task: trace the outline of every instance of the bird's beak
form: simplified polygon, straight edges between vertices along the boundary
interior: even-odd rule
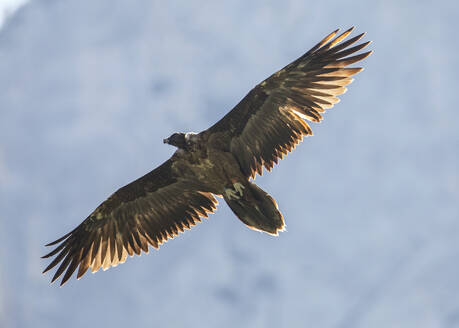
[[[169,140],[168,139],[168,138],[164,139],[163,138],[163,143],[167,144]]]

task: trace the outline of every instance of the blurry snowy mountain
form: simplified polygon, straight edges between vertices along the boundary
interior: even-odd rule
[[[223,4],[210,1],[175,2],[155,1],[67,1],[33,0],[7,19],[0,33],[0,327],[80,327],[86,324],[124,326],[140,325],[174,327],[459,327],[459,169],[459,112],[454,105],[458,84],[457,42],[450,42],[457,23],[458,4],[452,0],[436,3],[411,1],[353,2],[352,7],[341,1],[234,1]],[[366,31],[375,53],[362,64],[365,68],[321,125],[311,125],[316,135],[307,139],[272,171],[256,181],[277,200],[289,229],[276,238],[247,229],[222,202],[217,212],[204,222],[150,254],[132,258],[119,267],[71,281],[62,288],[49,284],[52,274],[40,274],[48,262],[39,258],[47,251],[43,246],[72,229],[112,192],[164,162],[174,150],[161,141],[175,131],[202,131],[223,116],[256,84],[303,53],[336,27],[358,26],[355,33]]]
[[[0,28],[2,27],[6,19],[10,17],[12,15],[22,6],[27,3],[28,0],[0,0]]]

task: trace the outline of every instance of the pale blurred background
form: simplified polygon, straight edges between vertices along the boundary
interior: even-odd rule
[[[119,327],[407,327],[459,327],[459,110],[455,102],[459,87],[458,36],[459,4],[455,1],[231,1],[224,4],[212,1],[29,0],[0,2],[0,150],[0,327],[76,327],[101,325]],[[48,251],[44,246],[75,227],[113,191],[156,167],[175,151],[161,141],[175,131],[202,131],[228,112],[254,85],[299,56],[336,27],[347,28],[355,24],[355,34],[366,31],[375,53],[361,64],[366,67],[321,125],[311,124],[316,136],[307,139],[271,173],[255,180],[277,200],[289,230],[276,238],[249,230],[221,202],[218,211],[210,219],[146,256],[132,258],[117,268],[71,281],[62,288],[48,284],[53,274],[40,274],[49,261],[39,258]]]

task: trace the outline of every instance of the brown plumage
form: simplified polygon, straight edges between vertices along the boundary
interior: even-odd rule
[[[363,69],[346,67],[365,58],[372,52],[353,55],[367,46],[368,42],[349,47],[362,38],[363,34],[342,42],[351,32],[352,28],[338,36],[338,30],[334,31],[301,57],[277,72],[251,90],[235,108],[209,129],[197,134],[176,133],[163,142],[179,147],[172,157],[153,171],[121,188],[112,195],[71,232],[46,246],[57,247],[43,258],[55,257],[44,272],[59,265],[52,279],[54,281],[65,272],[61,285],[65,283],[78,268],[78,280],[89,268],[93,272],[123,263],[128,256],[148,251],[150,246],[157,248],[164,242],[194,225],[216,209],[217,200],[213,195],[222,196],[239,219],[251,228],[275,235],[284,228],[284,220],[273,198],[250,181],[257,173],[261,175],[264,166],[268,171],[286,154],[291,151],[305,136],[312,135],[312,130],[306,121],[320,122],[326,109],[330,108],[340,100],[336,97],[346,91],[345,86],[352,82],[352,76]]]
[[[347,91],[345,87],[354,80],[350,77],[364,68],[345,68],[349,65],[359,61],[370,55],[371,51],[350,57],[346,57],[366,47],[370,41],[348,48],[363,37],[364,33],[338,44],[353,31],[353,27],[336,37],[338,30],[334,31],[301,57],[274,74],[251,90],[247,96],[231,111],[207,131],[211,133],[219,133],[232,136],[228,148],[238,159],[242,166],[242,170],[247,176],[254,177],[256,173],[261,175],[263,166],[269,171],[281,159],[283,154],[287,154],[302,140],[303,136],[313,135],[311,128],[302,118],[315,122],[320,122],[323,118],[322,114],[340,100],[336,97]]]

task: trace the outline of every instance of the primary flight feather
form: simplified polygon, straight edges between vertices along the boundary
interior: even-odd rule
[[[331,33],[306,53],[256,86],[226,115],[212,127],[199,133],[176,133],[163,141],[178,148],[169,160],[144,176],[119,189],[100,205],[75,229],[48,245],[56,248],[43,258],[55,257],[43,273],[59,265],[52,279],[53,282],[64,273],[61,284],[65,283],[77,269],[78,280],[89,268],[93,272],[123,263],[128,256],[138,255],[149,250],[149,246],[156,248],[169,239],[190,228],[216,209],[217,201],[214,195],[223,197],[236,216],[250,228],[276,235],[284,229],[284,221],[274,199],[250,180],[265,167],[268,171],[306,136],[312,135],[312,130],[306,121],[320,122],[323,118],[322,114],[340,100],[337,96],[346,92],[346,86],[354,80],[350,77],[363,69],[346,67],[369,56],[371,51],[355,54],[371,42],[366,42],[351,46],[363,37],[363,33],[344,41],[354,28],[352,28],[339,35],[337,30]]]

